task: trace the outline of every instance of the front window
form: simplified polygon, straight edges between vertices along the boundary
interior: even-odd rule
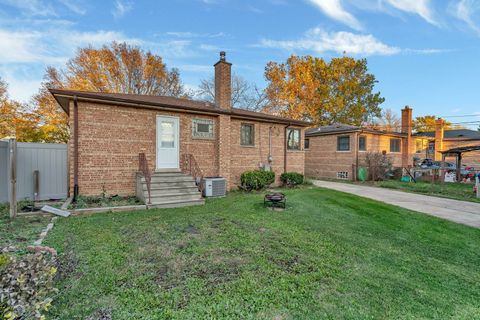
[[[243,146],[254,146],[254,125],[252,124],[241,124],[240,140],[240,144]]]
[[[359,151],[366,151],[366,136],[359,136]]]
[[[400,146],[401,144],[401,140],[399,139],[393,138],[391,139],[390,140],[390,152],[400,152],[401,148]]]
[[[350,149],[350,136],[341,136],[337,138],[337,151],[349,151]]]
[[[288,129],[287,132],[287,149],[292,150],[300,150],[300,129]]]
[[[416,139],[416,153],[422,153],[422,152],[424,149],[424,145],[423,140],[418,139],[417,141]]]

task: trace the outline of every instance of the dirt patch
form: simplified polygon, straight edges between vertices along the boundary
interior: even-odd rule
[[[294,256],[286,258],[274,259],[273,260],[274,263],[285,272],[296,274],[300,273],[298,269],[300,269],[298,267],[302,265],[302,263],[301,259],[298,255],[294,255]]]
[[[59,261],[58,272],[56,276],[58,280],[66,279],[69,275],[77,273],[77,276],[81,276],[77,269],[79,264],[79,260],[74,250],[73,245],[73,241],[72,237],[68,237],[65,241],[64,247],[64,251],[61,255]]]
[[[88,317],[87,316],[86,320],[111,320],[112,318],[112,310],[109,308],[101,308],[97,310]]]

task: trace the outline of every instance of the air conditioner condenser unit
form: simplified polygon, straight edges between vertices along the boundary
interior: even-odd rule
[[[204,177],[203,180],[203,195],[206,197],[221,197],[225,196],[226,192],[226,179],[222,177]]]

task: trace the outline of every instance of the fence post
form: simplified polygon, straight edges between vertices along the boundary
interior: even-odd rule
[[[17,214],[16,188],[16,160],[17,150],[16,139],[11,138],[8,145],[9,161],[9,191],[10,217],[15,218]]]
[[[479,198],[480,198],[480,171],[478,174],[477,173],[475,178],[476,180],[476,197]]]

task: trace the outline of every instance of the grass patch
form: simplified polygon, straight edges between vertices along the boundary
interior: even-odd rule
[[[274,212],[263,208],[263,193],[246,194],[235,192],[224,198],[207,201],[206,205],[196,207],[76,216],[59,220],[46,240],[46,244],[59,250],[62,266],[59,271],[63,276],[57,285],[61,293],[56,297],[48,318],[63,319],[83,319],[105,315],[114,319],[191,319],[198,318],[221,319],[349,319],[392,318],[397,319],[438,318],[474,319],[480,317],[480,274],[477,269],[480,264],[480,230],[471,228],[370,200],[339,192],[310,187],[284,190],[288,198],[286,211]]]
[[[47,225],[52,217],[46,215],[28,216],[18,216],[14,219],[10,219],[9,214],[9,209],[8,204],[0,203],[0,247],[14,246],[21,252],[25,252],[25,248],[36,240],[41,232]]]
[[[106,197],[98,196],[85,196],[79,195],[76,202],[69,205],[68,209],[94,208],[101,207],[112,207],[121,206],[140,205],[144,203],[135,196],[119,196],[117,195],[109,197],[105,196]]]
[[[392,180],[382,181],[373,183],[374,186],[405,191],[410,192],[442,197],[466,201],[479,202],[480,204],[480,198],[477,198],[475,193],[473,191],[473,184],[453,183],[448,183],[440,184],[442,183],[419,182],[416,183],[412,182],[404,182]]]

